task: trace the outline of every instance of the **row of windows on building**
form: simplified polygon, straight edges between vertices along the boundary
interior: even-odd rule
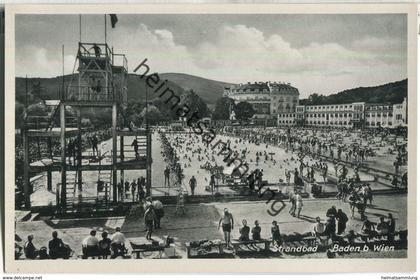
[[[252,89],[250,88],[245,90],[241,89],[234,89],[230,90],[230,93],[235,94],[242,94],[247,93],[260,92],[267,93],[271,92],[267,89]]]
[[[320,113],[316,114],[308,114],[308,118],[326,117],[328,116],[332,118],[333,117],[351,117],[354,115],[351,113],[339,113],[331,114]],[[387,117],[391,117],[394,115],[391,113],[386,113],[388,112],[381,113],[377,112],[379,113],[368,113],[367,112],[366,117]],[[280,115],[280,117],[283,117],[283,115]]]
[[[261,102],[262,101],[266,101],[268,105],[269,103],[270,105],[270,98],[261,96],[262,97],[242,97],[237,99],[237,101],[248,101],[252,102],[253,101],[257,101]]]
[[[316,121],[306,120],[305,123],[311,125],[344,125],[351,124],[351,122],[343,121]]]
[[[347,109],[353,109],[353,105],[325,105],[321,106],[310,106],[306,107],[306,110],[309,111],[325,110],[329,110],[340,109],[340,110]],[[382,110],[380,111],[387,110],[393,110],[393,106],[391,105],[375,105],[373,106],[366,106],[365,109],[367,111],[371,111]],[[355,104],[354,109],[358,110],[362,109],[362,105],[356,105]]]
[[[306,107],[307,109],[307,111],[324,110],[342,109],[352,109],[353,107],[353,105],[326,105],[322,106],[310,106]]]
[[[280,121],[279,122],[279,123],[286,124],[292,124],[296,122],[295,120],[282,120]]]
[[[295,116],[295,114],[279,114],[280,119],[281,118],[285,118],[289,117],[290,118],[294,118]]]
[[[305,123],[309,125],[351,125],[351,122],[343,121],[316,121],[306,120]],[[376,126],[385,125],[382,123],[381,125],[381,122],[366,122],[365,125],[368,126]],[[292,124],[296,122],[295,120],[280,120],[279,123],[284,124]],[[391,126],[392,124],[392,122],[388,122],[388,125]]]
[[[389,112],[390,113],[383,112],[385,113],[381,113],[377,112],[379,113],[374,114],[376,113],[366,113],[366,117],[382,117],[380,116],[385,117],[392,117],[393,115],[393,113]]]
[[[393,110],[393,106],[391,105],[379,105],[369,106],[369,105],[365,107],[366,112],[367,111],[384,110]]]
[[[288,102],[297,104],[298,102],[298,97],[294,97],[288,96],[284,97],[278,96],[270,96],[272,97],[264,96],[248,96],[246,97],[240,97],[236,98],[239,100],[254,101],[268,101],[268,102],[272,101],[276,101],[279,103]]]
[[[290,112],[295,112],[295,107],[293,106],[278,106],[278,111],[281,112],[285,112],[283,111]],[[273,112],[276,113],[276,109],[274,107]]]
[[[297,103],[298,101],[298,97],[294,97],[288,96],[284,97],[284,98],[280,96],[271,96],[272,100],[280,102],[290,102]]]
[[[247,89],[233,89],[229,91],[226,91],[226,93],[237,94],[239,94],[253,93],[260,92],[265,93],[280,94],[286,92],[289,94],[296,92],[297,91],[291,88],[284,88],[279,90],[279,89],[274,88],[270,91],[269,89],[263,88],[265,89],[255,88],[249,88]]]

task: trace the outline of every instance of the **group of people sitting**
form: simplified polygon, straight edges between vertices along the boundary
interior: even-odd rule
[[[82,241],[82,258],[95,257],[100,257],[106,259],[110,255],[112,259],[120,256],[123,257],[127,252],[125,245],[125,235],[121,231],[120,227],[117,227],[114,234],[109,239],[108,232],[104,231],[101,235],[102,239],[100,240],[96,237],[97,231],[95,230],[91,230],[90,235]]]
[[[57,258],[67,259],[71,257],[72,251],[69,245],[64,243],[62,239],[58,238],[58,234],[57,231],[52,231],[52,238],[48,244],[48,248],[44,246],[38,249],[36,247],[33,243],[33,239],[34,239],[33,235],[29,235],[23,247],[24,252],[26,259],[37,259],[35,258],[44,259],[59,259]]]
[[[395,219],[390,212],[385,222],[385,217],[380,217],[380,221],[377,223],[372,222],[366,217],[364,217],[360,233],[357,234],[352,230],[345,234],[348,217],[341,209],[336,210],[335,206],[333,206],[326,212],[327,220],[324,224],[319,217],[316,217],[316,223],[314,227],[314,234],[321,243],[327,243],[329,240],[334,241],[338,238],[347,238],[348,242],[352,243],[359,235],[362,240],[366,241],[372,238],[377,238],[381,239],[387,237],[388,241],[392,242],[396,227]]]
[[[385,222],[385,217],[381,216],[378,223],[370,222],[367,217],[363,220],[363,224],[361,230],[362,239],[367,240],[373,238],[381,239],[385,237],[390,241],[393,241],[396,227],[396,223],[394,218],[390,212]]]
[[[108,237],[109,233],[105,231],[101,233],[102,239],[100,240],[96,237],[97,231],[92,229],[90,233],[82,242],[82,258],[94,257],[98,257],[106,259],[109,255],[113,259],[119,256],[123,256],[127,253],[127,249],[125,247],[125,237],[118,226],[111,238]],[[57,258],[68,259],[72,257],[73,252],[68,244],[65,244],[62,239],[58,238],[58,234],[57,231],[52,231],[52,240],[49,241],[48,248],[44,246],[38,249],[33,243],[34,236],[29,234],[23,248],[26,259],[59,259]]]
[[[102,239],[98,239],[96,230],[91,230],[89,235],[82,241],[82,258],[96,257],[106,259],[109,255],[111,258],[124,257],[127,252],[125,245],[126,238],[118,226],[110,238],[108,231],[103,231],[101,235]],[[71,257],[73,251],[70,249],[69,245],[65,244],[58,236],[57,230],[52,233],[53,240],[49,241],[48,247],[42,247],[38,250],[33,243],[33,235],[29,235],[24,245],[24,252],[27,259],[54,259],[61,258],[66,259]],[[143,213],[147,239],[152,241],[152,230],[160,228],[160,221],[164,214],[163,204],[158,200],[153,201],[151,197],[148,197],[142,201]]]
[[[337,235],[341,235],[345,232],[347,225],[348,220],[349,220],[347,216],[341,208],[337,210],[335,206],[333,206],[327,210],[326,215],[327,219],[325,223],[321,222],[320,217],[316,217],[316,223],[314,227],[314,235],[321,241],[325,241],[329,239],[333,240]]]

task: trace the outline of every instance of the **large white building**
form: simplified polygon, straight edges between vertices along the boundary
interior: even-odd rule
[[[336,127],[351,128],[370,128],[403,126],[407,124],[407,104],[406,99],[400,104],[375,104],[360,102],[345,104],[313,105],[306,105],[297,106],[295,113],[278,113],[278,126],[290,126],[294,125],[299,126]]]
[[[311,105],[299,105],[299,93],[298,89],[290,85],[290,83],[275,82],[256,82],[236,85],[225,89],[223,96],[231,98],[237,103],[245,101],[251,104],[256,112],[253,118],[256,120],[266,120],[277,121],[277,126],[306,126],[354,128],[370,128],[403,126],[407,124],[407,104],[406,99],[400,104],[385,104],[387,103],[374,104],[363,102],[357,102],[345,104]]]
[[[275,118],[278,114],[285,113],[294,113],[299,101],[299,91],[289,83],[273,82],[256,82],[252,83],[241,84],[224,89],[224,96],[231,98],[237,103],[245,101],[251,104],[256,112],[255,118]]]

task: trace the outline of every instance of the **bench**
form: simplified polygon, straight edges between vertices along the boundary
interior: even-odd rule
[[[282,237],[283,241],[283,245],[285,245],[289,247],[295,247],[302,246],[313,247],[317,245],[317,238],[318,237],[312,236],[314,235],[300,237],[296,236],[291,236],[283,235]],[[320,241],[323,239],[329,239],[328,237],[320,236],[318,239],[322,239]]]
[[[190,258],[192,256],[191,253],[192,249],[198,249],[201,247],[199,246],[193,247],[191,246],[191,242],[186,242],[186,246],[187,258]],[[216,244],[214,243],[210,245],[211,249],[216,248],[218,254],[223,254],[223,243],[218,243]],[[208,254],[213,252],[209,251]]]
[[[132,255],[135,255],[136,259],[141,259],[141,254],[147,252],[159,252],[159,258],[163,257],[162,256],[162,254],[167,247],[162,245],[155,246],[151,245],[148,245],[143,248],[133,249],[132,251]]]
[[[396,233],[394,232],[392,232],[380,233],[376,231],[373,231],[369,233],[357,233],[357,236],[361,238],[362,240],[366,242],[372,239],[383,239],[384,237],[388,239],[389,238],[391,237],[392,238],[394,237]]]
[[[273,241],[267,239],[253,240],[242,241],[237,239],[233,239],[231,242],[233,246],[234,251],[235,255],[238,251],[238,250],[242,245],[247,246],[251,245],[264,244],[264,251],[268,251],[270,247],[270,243]]]
[[[131,250],[132,255],[135,255],[136,259],[141,259],[141,255],[142,253],[151,252],[159,252],[159,258],[161,258],[163,253],[165,249],[169,247],[169,246],[159,244],[154,244],[150,243],[150,241],[145,239],[145,238],[140,237],[142,238],[131,238],[129,242],[132,248],[132,252]]]
[[[308,246],[315,246],[316,244],[316,237],[314,236],[307,236],[309,237],[305,237],[301,240]]]

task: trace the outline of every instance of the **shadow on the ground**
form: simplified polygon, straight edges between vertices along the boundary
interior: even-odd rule
[[[211,254],[200,255],[192,256],[188,259],[213,259],[228,258],[230,259],[235,258],[234,254],[230,253],[225,253],[221,254],[217,253],[209,253]]]
[[[85,227],[88,228],[106,228],[106,223],[108,219],[109,218],[93,218],[91,219],[82,219],[78,220],[74,219],[51,220],[47,219],[43,220],[46,224],[52,228],[56,229],[77,228]]]
[[[376,205],[372,205],[369,207],[367,208],[383,211],[395,213],[397,213],[399,212],[394,210],[383,208],[377,207]]]
[[[283,258],[283,254],[277,251],[269,250],[263,250],[257,247],[255,248],[251,248],[256,246],[246,246],[247,251],[243,248],[239,249],[236,253],[237,258],[268,258],[272,257],[279,258]]]
[[[304,220],[308,222],[315,223],[316,221],[317,220],[313,217],[307,216],[308,215],[303,215],[301,214],[298,219]]]
[[[161,221],[161,228],[154,231],[151,237],[169,235],[173,237],[178,241],[182,243],[196,241],[203,239],[213,240],[216,239],[222,239],[223,237],[217,227],[217,223],[220,218],[220,215],[215,206],[202,204],[198,205],[191,205],[185,206],[185,214],[181,215],[177,214],[175,207],[165,207],[165,214]],[[133,207],[129,214],[127,216],[120,230],[125,233],[127,238],[145,236],[145,228],[142,209],[140,209]]]

